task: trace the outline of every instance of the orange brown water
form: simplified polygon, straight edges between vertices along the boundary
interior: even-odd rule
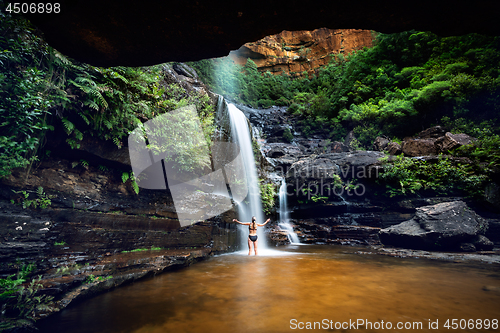
[[[69,308],[43,322],[42,332],[123,332],[146,333],[183,332],[283,332],[312,331],[298,328],[317,321],[322,324],[320,331],[356,331],[352,326],[346,327],[346,323],[361,320],[372,322],[372,326],[357,326],[359,332],[381,332],[381,321],[392,323],[394,332],[411,331],[427,332],[464,331],[481,331],[476,329],[450,330],[443,327],[447,319],[500,319],[500,271],[498,266],[489,264],[464,264],[357,254],[353,248],[311,245],[307,246],[292,246],[257,257],[238,254],[230,254],[214,257],[185,269],[168,273],[115,290]],[[395,328],[398,323],[422,323],[422,329],[408,330]],[[429,320],[434,323],[438,320],[438,330],[429,330]]]

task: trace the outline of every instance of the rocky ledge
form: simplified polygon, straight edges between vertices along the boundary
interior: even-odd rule
[[[374,37],[370,30],[348,29],[333,29],[321,28],[313,31],[283,31],[278,34],[267,36],[255,42],[246,43],[237,50],[229,52],[229,57],[236,63],[240,65],[245,65],[248,59],[252,59],[255,63],[260,71],[268,71],[279,74],[283,72],[293,75],[301,76],[305,70],[310,76],[316,69],[329,63],[332,54],[347,54],[353,51],[372,46]]]
[[[447,202],[434,205],[417,208],[415,215],[412,219],[391,227],[380,230],[380,237],[383,244],[392,245],[415,249],[432,250],[459,250],[471,252],[478,250],[492,250],[495,244],[484,236],[488,228],[488,222],[473,211],[462,201],[455,201],[453,202]]]

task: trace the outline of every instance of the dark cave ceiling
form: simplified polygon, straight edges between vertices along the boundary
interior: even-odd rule
[[[239,1],[170,1],[60,0],[61,8],[60,14],[30,14],[26,16],[43,31],[49,44],[63,53],[78,60],[98,66],[143,66],[172,61],[189,61],[224,56],[247,42],[255,41],[265,36],[287,30],[311,30],[322,27],[337,29],[368,29],[385,33],[415,30],[429,31],[445,36],[477,33],[500,35],[498,0],[492,1],[481,0],[471,1],[396,1],[392,0],[374,1],[275,1],[271,0]]]

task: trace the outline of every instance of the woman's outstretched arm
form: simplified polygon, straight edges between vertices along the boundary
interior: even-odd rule
[[[263,226],[269,222],[270,220],[270,218],[268,218],[265,223],[261,224],[256,224],[259,226]]]
[[[243,225],[250,225],[250,222],[241,222],[236,219],[233,219],[233,222],[236,222]]]

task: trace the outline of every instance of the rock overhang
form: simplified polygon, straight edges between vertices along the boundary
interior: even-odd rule
[[[180,2],[160,1],[147,1],[139,2],[111,0],[106,1],[88,0],[84,1],[58,0],[62,10],[57,14],[27,14],[28,18],[43,31],[49,44],[63,53],[78,60],[97,66],[145,66],[171,61],[189,61],[229,55],[230,50],[236,50],[244,44],[284,30],[312,30],[323,27],[335,29],[365,29],[388,33],[415,30],[431,31],[440,35],[461,35],[469,33],[500,35],[500,27],[497,20],[497,2],[492,0],[479,0],[474,2],[436,1],[424,0],[409,9],[408,3],[394,0],[329,2],[309,1],[306,8],[302,1],[241,1],[233,2],[219,1],[204,2],[189,0]]]

